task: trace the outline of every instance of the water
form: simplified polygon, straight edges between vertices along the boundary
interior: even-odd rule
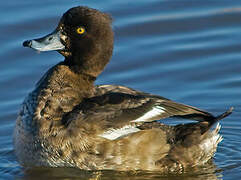
[[[24,0],[26,1],[11,0],[2,2],[0,8],[0,42],[1,46],[0,57],[0,119],[1,123],[0,130],[0,179],[41,179],[45,178],[52,179],[110,179],[239,179],[241,175],[241,123],[240,119],[241,113],[241,62],[241,27],[240,23],[241,15],[241,1],[198,1],[165,1],[151,0],[147,1],[141,0],[137,2],[124,0],[105,0],[105,2],[95,0],[91,1],[66,1],[62,0],[40,1]],[[32,89],[34,85],[47,69],[63,59],[57,52],[50,52],[38,54],[32,50],[25,48],[21,45],[24,40],[42,36],[52,31],[56,26],[61,14],[70,8],[78,5],[86,5],[112,14],[114,21],[113,26],[115,33],[115,46],[113,58],[105,70],[97,80],[97,84],[119,84],[160,95],[184,103],[200,107],[216,114],[221,113],[231,106],[235,107],[234,113],[221,122],[222,127],[221,132],[224,138],[220,144],[214,160],[216,166],[203,167],[203,171],[195,171],[180,175],[164,175],[148,172],[116,172],[112,171],[96,172],[89,172],[72,169],[39,169],[29,170],[21,168],[17,162],[13,152],[12,137],[13,128],[19,107],[24,98]]]

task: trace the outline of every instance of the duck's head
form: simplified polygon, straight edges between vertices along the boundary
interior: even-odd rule
[[[62,54],[65,58],[65,63],[67,64],[77,71],[79,71],[92,76],[97,77],[100,72],[104,69],[104,67],[108,62],[112,54],[113,46],[113,32],[111,26],[111,20],[110,16],[97,10],[86,7],[79,6],[70,9],[63,15],[56,29],[50,34],[41,38],[25,41],[23,44],[23,46],[32,48],[39,51],[48,51],[55,50]]]

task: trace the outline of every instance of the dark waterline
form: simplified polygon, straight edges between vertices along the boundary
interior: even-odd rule
[[[133,1],[120,0],[114,1],[106,0],[104,3],[96,0],[79,2],[75,1],[54,0],[48,1],[34,1],[28,0],[22,1],[13,0],[4,1],[0,7],[0,42],[1,46],[0,57],[0,113],[1,124],[0,129],[0,179],[41,179],[45,178],[52,179],[64,178],[87,179],[207,179],[239,179],[241,168],[241,122],[239,118],[241,114],[241,65],[240,61],[241,57],[241,1],[165,1],[151,0],[147,1],[141,0],[137,3]],[[115,33],[115,46],[113,58],[105,70],[97,80],[96,84],[120,84],[144,91],[160,95],[187,104],[193,105],[217,114],[223,112],[230,106],[234,106],[235,110],[231,116],[221,122],[222,127],[221,132],[224,139],[220,144],[214,160],[215,165],[207,166],[189,173],[178,175],[163,175],[152,172],[116,172],[112,171],[96,172],[87,172],[74,169],[62,169],[58,168],[25,170],[20,167],[14,155],[12,141],[12,134],[16,117],[21,103],[26,95],[33,89],[34,85],[49,68],[63,59],[57,52],[38,53],[22,47],[22,42],[27,39],[39,37],[53,31],[61,15],[69,8],[78,5],[86,5],[110,13],[114,20],[113,26]]]

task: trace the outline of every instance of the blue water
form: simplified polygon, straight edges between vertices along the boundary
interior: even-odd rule
[[[0,179],[41,179],[45,178],[52,179],[64,178],[87,179],[193,179],[241,179],[241,109],[241,22],[241,1],[221,1],[184,0],[180,1],[141,0],[137,1],[117,0],[113,1],[109,0],[102,1],[94,0],[72,1],[60,0],[38,1],[27,0],[23,1],[15,0],[1,2],[0,11],[0,95]],[[21,46],[24,40],[42,36],[50,32],[55,28],[60,17],[68,8],[79,5],[86,5],[107,12],[113,16],[113,28],[115,32],[115,47],[112,60],[105,70],[97,80],[97,84],[119,84],[166,97],[182,103],[189,104],[209,111],[215,114],[221,113],[231,106],[235,107],[234,114],[220,122],[222,126],[221,133],[225,139],[220,143],[214,161],[217,166],[212,169],[207,169],[206,173],[186,174],[173,176],[163,176],[159,174],[141,172],[137,173],[99,172],[84,172],[74,169],[39,169],[30,171],[20,167],[14,156],[12,141],[12,132],[20,105],[27,93],[31,91],[37,81],[44,73],[49,68],[64,58],[56,52],[39,53]]]

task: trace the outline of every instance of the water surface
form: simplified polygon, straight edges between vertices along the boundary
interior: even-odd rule
[[[1,123],[0,130],[0,179],[41,179],[45,178],[52,179],[132,179],[239,179],[241,175],[241,122],[240,118],[241,114],[241,52],[241,1],[203,1],[199,0],[193,1],[165,1],[151,0],[147,1],[141,0],[137,2],[124,0],[86,1],[68,1],[60,0],[40,1],[24,0],[26,1],[12,0],[2,2],[0,9],[0,42],[1,46],[0,57],[0,119]],[[96,84],[120,84],[144,91],[156,94],[184,103],[199,107],[218,115],[232,105],[236,108],[232,115],[221,122],[222,127],[221,132],[224,138],[220,144],[214,160],[215,164],[193,172],[179,175],[165,175],[149,172],[115,172],[111,171],[97,172],[89,172],[72,169],[41,169],[27,170],[20,167],[14,156],[12,141],[12,134],[15,121],[20,105],[27,93],[31,91],[37,81],[44,73],[49,68],[63,59],[57,52],[37,53],[20,45],[24,40],[41,36],[50,32],[55,28],[60,17],[67,9],[77,5],[86,5],[110,13],[114,18],[113,26],[115,33],[115,47],[112,60],[105,70],[97,80]]]

